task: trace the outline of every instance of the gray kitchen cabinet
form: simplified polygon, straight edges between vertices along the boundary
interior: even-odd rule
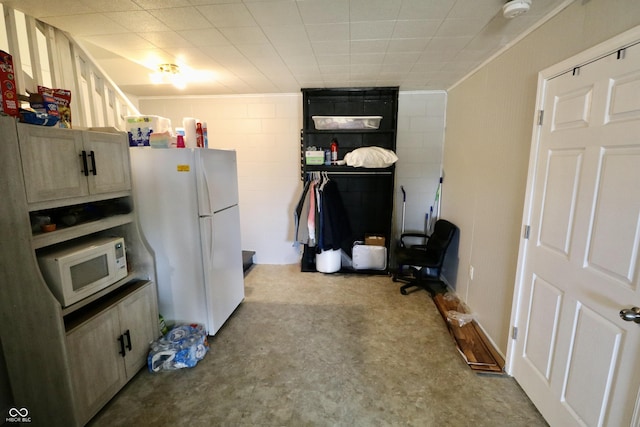
[[[81,426],[87,423],[102,407],[145,364],[149,343],[159,337],[155,259],[140,233],[131,188],[127,134],[40,127],[17,123],[13,118],[0,116],[0,168],[3,172],[0,189],[4,201],[0,205],[0,228],[4,236],[0,240],[0,337],[14,406],[27,409],[31,426]],[[128,270],[126,277],[90,296],[69,306],[63,306],[51,291],[39,268],[37,260],[39,252],[81,239],[104,236],[124,237]],[[82,150],[94,151],[98,175],[85,176],[76,166],[83,164]],[[39,218],[49,218],[58,225],[55,231],[43,233],[33,222]],[[59,221],[72,215],[77,221]],[[121,353],[121,341],[125,348],[124,357]]]
[[[131,182],[128,152],[128,144],[122,144],[122,134],[41,127],[24,124],[18,124],[20,151],[28,203],[56,201],[60,204],[67,204],[66,199],[89,196],[95,200],[112,197],[113,193],[126,192],[131,189]]]
[[[77,413],[80,419],[85,422],[98,412],[117,392],[130,379],[145,365],[150,341],[156,338],[153,328],[154,316],[153,304],[154,294],[151,282],[141,282],[139,287],[133,286],[130,292],[107,301],[107,307],[103,308],[90,318],[77,320],[78,326],[67,325],[67,346],[69,354],[70,368]]]

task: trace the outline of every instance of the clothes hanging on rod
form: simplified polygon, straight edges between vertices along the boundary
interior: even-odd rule
[[[294,213],[296,244],[304,244],[315,248],[319,251],[333,249],[333,250],[344,249],[348,252],[352,244],[351,229],[346,211],[336,183],[330,179],[326,172],[309,172],[301,196]]]

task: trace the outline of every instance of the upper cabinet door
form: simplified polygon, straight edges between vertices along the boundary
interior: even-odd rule
[[[84,174],[82,157],[83,145],[81,131],[18,124],[21,158],[28,202],[31,203],[65,198],[85,196],[89,194],[87,179]]]
[[[18,126],[21,157],[28,203],[33,203],[129,191],[131,186],[129,155],[127,139],[120,133],[103,133],[20,124]]]
[[[98,194],[131,190],[131,180],[128,143],[121,133],[86,132],[84,135],[84,149],[86,153],[89,172],[88,179],[90,194]]]

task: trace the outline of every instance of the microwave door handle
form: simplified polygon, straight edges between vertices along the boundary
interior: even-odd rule
[[[127,344],[126,346],[129,351],[133,350],[132,349],[131,338],[130,334],[130,330],[127,330],[124,335],[126,336],[127,340]]]
[[[124,341],[124,335],[120,335],[118,338],[119,344],[120,342],[120,349],[119,354],[124,358],[126,354],[125,346]]]

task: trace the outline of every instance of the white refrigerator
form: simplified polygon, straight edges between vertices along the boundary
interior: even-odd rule
[[[155,253],[157,269],[157,281],[160,312],[167,322],[204,324],[209,335],[214,335],[244,299],[244,284],[238,200],[237,160],[235,151],[197,148],[173,149],[159,149],[147,147],[130,148],[133,182],[134,201],[143,235]]]

